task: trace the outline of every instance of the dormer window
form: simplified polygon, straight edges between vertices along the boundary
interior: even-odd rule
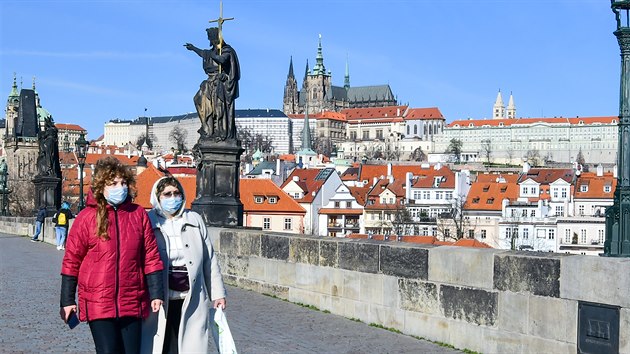
[[[474,203],[472,204],[476,204],[479,203],[480,198],[478,197],[474,198],[473,198],[472,202]]]
[[[489,204],[493,204],[494,200],[494,198],[488,198],[486,203]]]
[[[588,185],[581,185],[580,188],[580,192],[587,192],[588,190]]]
[[[483,192],[488,192],[489,190],[489,185],[485,185],[483,188]]]
[[[612,189],[613,188],[609,185],[605,185],[607,186],[604,186],[604,192],[606,193],[610,193]]]
[[[264,197],[262,196],[254,196],[254,202],[257,204],[262,204],[264,200]]]
[[[270,196],[268,199],[269,204],[277,204],[278,200],[278,197],[276,196]]]
[[[507,191],[507,187],[502,187],[500,190],[501,193],[505,193]]]

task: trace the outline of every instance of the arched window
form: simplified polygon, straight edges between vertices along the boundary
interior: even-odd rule
[[[410,126],[407,126],[407,135],[410,135]]]
[[[417,125],[414,125],[414,135],[417,135],[418,132],[417,129],[418,131],[417,127],[418,129]]]

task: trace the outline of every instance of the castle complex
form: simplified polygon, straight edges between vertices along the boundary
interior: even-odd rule
[[[298,85],[294,74],[292,57],[289,66],[289,70],[284,91],[283,110],[284,114],[303,114],[307,109],[309,114],[318,113],[324,111],[333,111],[338,112],[343,109],[394,106],[398,104],[396,99],[389,85],[379,85],[356,87],[350,87],[349,67],[347,61],[343,87],[332,85],[332,73],[325,68],[320,34],[315,65],[311,71],[307,60],[301,91],[298,91]]]

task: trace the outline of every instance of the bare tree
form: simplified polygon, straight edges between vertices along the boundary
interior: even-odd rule
[[[20,180],[22,181],[15,181],[9,184],[8,205],[10,205],[8,209],[11,215],[18,216],[32,216],[35,208],[34,202],[35,198],[35,191],[34,184],[30,181]]]
[[[263,135],[259,133],[254,134],[248,129],[243,128],[237,131],[238,136],[238,140],[240,140],[243,148],[245,151],[241,156],[241,161],[247,163],[251,163],[253,154],[258,150],[264,153],[268,153],[268,154],[273,152],[273,140],[268,136]]]
[[[187,131],[182,128],[178,126],[175,126],[171,131],[169,134],[169,139],[174,145],[175,143],[175,149],[180,152],[184,152],[187,151],[186,141],[187,135]]]
[[[421,147],[419,147],[415,149],[410,156],[409,160],[412,161],[425,161],[426,159],[426,155],[423,151]]]
[[[328,137],[321,136],[317,136],[312,133],[312,145],[313,149],[316,153],[321,154],[325,156],[330,157],[333,150],[333,145],[332,140]]]
[[[141,133],[137,138],[135,144],[136,148],[141,149],[143,144],[146,142],[146,143],[149,148],[149,149],[153,149],[154,144],[157,140],[155,136],[153,134],[149,134],[149,136],[146,135],[146,133]]]
[[[536,149],[531,149],[526,152],[524,158],[531,166],[540,166],[542,160],[539,151]]]
[[[445,152],[449,154],[454,158],[456,163],[460,163],[461,159],[462,148],[463,144],[461,140],[453,138],[454,139],[451,139],[449,144]]]
[[[376,142],[368,142],[364,145],[365,147],[364,154],[366,159],[369,160],[375,160],[383,157],[382,147],[380,143]]]
[[[481,141],[481,157],[484,158],[486,165],[490,165],[492,162],[492,156],[493,150],[490,139],[486,139]]]
[[[448,211],[443,213],[439,216],[437,221],[438,231],[444,241],[451,240],[457,241],[457,240],[468,237],[468,231],[474,230],[476,226],[465,216],[466,198],[464,195],[459,195],[452,200],[451,205]]]
[[[508,158],[508,164],[510,164],[511,166],[514,156],[514,150],[510,145],[506,150],[506,154]]]
[[[397,202],[396,207],[392,221],[392,225],[393,233],[398,236],[404,236],[413,234],[414,221],[406,205],[398,203]]]

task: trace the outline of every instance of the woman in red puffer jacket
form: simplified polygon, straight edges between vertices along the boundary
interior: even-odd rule
[[[91,190],[88,194],[87,207],[79,213],[69,233],[61,271],[62,279],[60,315],[65,322],[76,309],[75,294],[78,283],[79,320],[88,322],[94,340],[97,353],[139,353],[141,320],[149,315],[150,311],[159,311],[163,298],[163,287],[161,273],[163,267],[150,221],[145,210],[132,202],[127,190],[135,190],[134,174],[114,157],[107,157],[97,162]]]

